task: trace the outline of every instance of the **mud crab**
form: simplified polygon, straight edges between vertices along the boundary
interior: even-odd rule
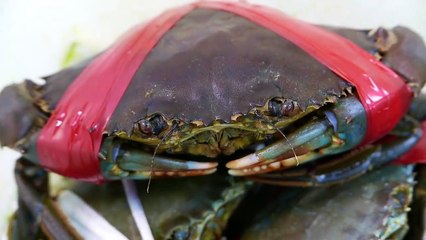
[[[212,178],[223,175],[223,167],[232,176],[246,176],[259,182],[288,186],[306,186],[327,185],[353,179],[402,155],[414,146],[422,134],[419,122],[425,116],[419,107],[393,125],[383,122],[391,132],[380,133],[380,139],[373,144],[365,141],[365,136],[376,130],[367,125],[368,113],[359,97],[359,90],[291,41],[247,18],[228,11],[217,9],[213,3],[192,4],[190,11],[173,23],[158,40],[137,70],[103,130],[96,125],[83,126],[78,123],[90,110],[75,111],[75,117],[62,114],[58,108],[64,95],[81,75],[90,74],[89,65],[105,66],[100,58],[107,59],[112,50],[107,50],[98,56],[44,78],[47,83],[38,85],[29,80],[5,88],[0,94],[0,144],[22,151],[24,160],[65,175],[80,179],[137,179],[196,176],[211,174],[219,170]],[[420,37],[408,29],[401,27],[365,31],[325,27],[327,31],[350,40],[372,56],[369,61],[381,62],[394,70],[414,95],[418,95],[426,79],[426,49]],[[69,117],[71,122],[83,127],[86,134],[101,132],[102,138],[95,167],[68,163],[57,165],[44,161],[39,147],[44,127],[50,121],[60,129]],[[214,196],[221,204],[209,208],[214,209],[211,221],[204,221],[199,228],[183,230],[176,226],[155,235],[159,237],[220,237],[228,219],[251,184],[250,181],[228,177],[227,184],[219,183],[225,193]],[[38,216],[37,208],[48,195],[41,169],[23,161],[17,165],[20,202],[27,207],[18,212],[17,221],[26,222],[18,219],[26,215]],[[46,220],[41,231],[48,236],[75,236],[72,228],[54,226]],[[401,192],[403,202],[409,202],[410,192],[405,186]],[[226,6],[253,9],[252,5],[227,3]],[[45,147],[67,149],[68,146],[45,144]],[[390,236],[402,226],[398,226],[384,236]],[[50,212],[51,219],[62,218]],[[117,50],[122,45],[118,44],[109,49]],[[56,212],[56,206],[51,207],[44,208]],[[32,234],[39,230],[34,224]],[[79,92],[74,91],[70,96],[78,96]],[[381,116],[389,119],[389,112]],[[406,101],[406,94],[400,101]],[[31,183],[32,177],[38,181]],[[404,215],[407,208],[402,207]]]

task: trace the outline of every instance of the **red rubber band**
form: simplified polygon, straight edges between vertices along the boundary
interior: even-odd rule
[[[133,76],[142,63],[149,52],[167,31],[180,19],[196,7],[210,8],[228,11],[246,18],[276,33],[292,42],[304,50],[341,77],[354,85],[366,110],[368,123],[367,135],[364,141],[366,143],[379,139],[392,129],[408,109],[412,94],[410,89],[394,72],[378,61],[372,56],[346,39],[337,35],[298,20],[293,19],[278,11],[264,7],[251,5],[245,3],[211,2],[200,2],[167,11],[150,22],[132,30],[104,53],[92,62],[69,87],[52,115],[42,130],[37,143],[38,155],[42,165],[48,169],[63,175],[83,180],[99,182],[103,180],[100,170],[98,155],[102,141],[103,131],[110,117],[113,113]]]

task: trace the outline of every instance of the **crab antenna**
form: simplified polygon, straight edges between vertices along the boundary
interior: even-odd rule
[[[176,128],[178,126],[177,122],[174,122],[171,129],[165,134],[161,140],[157,145],[155,149],[151,160],[150,167],[150,171],[149,178],[146,191],[149,193],[151,181],[152,179],[152,175],[154,164],[155,157],[157,152],[159,148],[164,142],[172,133]]]
[[[255,108],[254,107],[254,112],[256,116],[274,128],[277,132],[281,134],[286,141],[289,146],[291,149],[296,161],[296,166],[300,165],[299,164],[299,160],[297,155],[291,143],[285,134],[277,127],[271,122],[267,119],[263,117],[263,116],[259,114],[258,110]]]

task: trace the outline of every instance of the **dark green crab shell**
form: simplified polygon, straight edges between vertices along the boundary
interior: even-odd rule
[[[160,152],[166,150],[170,153],[185,153],[215,157],[220,154],[231,154],[238,150],[271,137],[276,131],[275,127],[281,128],[330,102],[336,102],[338,98],[352,93],[350,85],[302,50],[273,32],[234,14],[216,10],[196,9],[184,17],[169,31],[165,35],[152,50],[135,75],[105,129],[105,133],[152,146],[156,146],[177,120],[180,129],[160,145]],[[376,55],[405,78],[412,85],[418,89],[423,85],[420,75],[426,75],[426,70],[419,65],[426,56],[419,56],[415,49],[404,49],[408,46],[422,42],[419,37],[406,28],[398,27],[390,31],[380,29],[376,31],[360,31],[330,28],[333,31],[350,39],[366,50]],[[32,93],[37,105],[49,114],[54,108],[69,85],[90,62],[90,60],[45,78],[47,83]],[[1,140],[3,145],[10,145],[22,137],[16,137],[34,124],[28,121],[16,127],[14,118],[8,117],[5,121],[14,121],[3,125],[10,133],[12,128],[16,134],[4,135]],[[162,120],[155,134],[147,134],[142,131],[140,125],[141,121],[151,120],[159,116]],[[276,114],[270,105],[272,99],[281,102],[290,101],[289,111]],[[272,124],[265,124],[265,119]]]

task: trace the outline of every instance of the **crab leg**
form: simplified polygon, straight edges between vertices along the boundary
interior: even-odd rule
[[[361,141],[365,131],[365,113],[362,106],[356,98],[350,97],[340,101],[334,108],[325,111],[324,118],[307,123],[286,137],[256,152],[230,162],[227,165],[230,174],[240,176],[256,174],[289,168],[327,155],[340,153],[356,146]]]
[[[202,162],[181,160],[161,155],[155,155],[136,148],[123,145],[120,140],[110,140],[108,139],[104,142],[112,144],[105,156],[100,157],[105,160],[100,162],[104,176],[108,177],[109,179],[125,177],[135,179],[146,179],[150,177],[180,177],[206,175],[216,172],[217,162]]]

